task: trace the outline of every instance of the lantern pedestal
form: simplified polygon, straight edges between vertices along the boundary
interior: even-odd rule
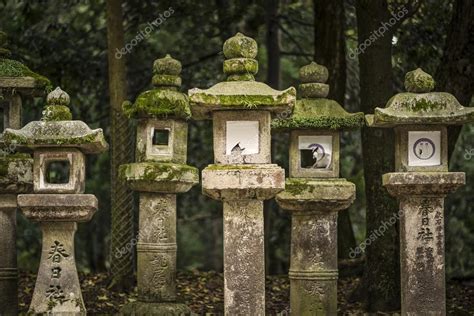
[[[191,311],[188,306],[176,302],[176,260],[177,254],[176,231],[176,194],[186,192],[199,182],[198,172],[196,168],[182,164],[150,162],[125,164],[120,167],[120,175],[132,189],[140,192],[139,217],[139,229],[137,249],[137,275],[138,301],[126,304],[120,312],[125,315],[190,315]]]
[[[74,315],[85,315],[85,307],[81,292],[80,285],[75,262],[74,237],[77,227],[77,222],[85,222],[90,220],[97,209],[97,200],[94,195],[84,194],[29,194],[18,196],[18,205],[26,217],[32,221],[39,222],[42,229],[42,254],[34,292],[29,312],[36,313],[66,313]]]
[[[447,194],[454,191],[465,183],[465,174],[461,172],[410,172],[408,173],[388,173],[383,176],[383,184],[391,195],[398,198],[400,203],[400,240],[401,262],[401,315],[429,314],[434,315],[446,315],[445,290],[444,211],[444,199]]]
[[[343,179],[319,179],[291,178],[286,180],[286,189],[277,195],[276,200],[280,207],[290,212],[292,216],[291,245],[291,258],[289,275],[290,281],[290,303],[292,315],[330,315],[337,314],[337,280],[338,276],[337,263],[337,211],[347,209],[355,199],[355,185]]]
[[[202,179],[203,193],[211,198],[223,201],[224,267],[224,301],[226,314],[233,315],[265,315],[265,275],[264,252],[264,233],[263,200],[269,199],[284,189],[284,182],[285,176],[284,169],[272,164],[264,165],[211,165],[202,171]]]

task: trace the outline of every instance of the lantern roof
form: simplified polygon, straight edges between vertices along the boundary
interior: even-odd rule
[[[276,90],[272,88],[264,83],[255,81],[255,76],[258,71],[258,63],[256,59],[258,48],[255,40],[238,32],[236,35],[226,40],[223,46],[223,51],[225,58],[223,66],[223,70],[227,77],[226,81],[218,83],[208,89],[201,89],[195,88],[188,91],[193,117],[200,119],[210,119],[212,111],[225,110],[265,110],[275,113],[291,111],[294,105],[296,97],[296,90],[292,87],[282,91]]]
[[[10,59],[11,55],[11,51],[7,47],[8,42],[6,33],[0,31],[0,89],[13,89],[23,92],[21,93],[40,95],[44,93],[44,91],[50,90],[51,86],[49,79],[30,70],[27,66],[20,62],[12,59]]]
[[[453,125],[462,124],[474,121],[474,108],[464,108],[453,95],[445,92],[432,92],[435,82],[431,76],[419,68],[415,70],[408,72],[405,77],[405,88],[407,92],[398,93],[389,100],[384,108],[375,108],[374,115],[366,115],[366,119],[368,126],[377,127],[392,127],[402,125],[432,124],[447,125]]]
[[[191,117],[191,112],[189,106],[188,96],[178,90],[181,85],[181,79],[180,75],[182,68],[181,63],[177,60],[173,58],[168,54],[163,58],[155,60],[153,67],[153,75],[152,82],[154,89],[143,92],[139,95],[133,104],[129,101],[125,101],[122,106],[125,114],[129,117],[147,117],[184,119],[185,121]]]
[[[25,148],[32,149],[50,147],[68,147],[77,148],[87,154],[98,153],[104,151],[109,147],[105,140],[102,129],[97,129],[91,130],[87,124],[82,121],[76,120],[72,120],[72,116],[69,107],[70,99],[69,95],[58,87],[48,95],[46,104],[41,121],[34,121],[29,123],[22,128],[18,130],[7,128],[4,133],[4,141],[8,144],[16,144],[20,149]]]
[[[327,99],[329,91],[329,85],[326,83],[328,78],[328,71],[326,67],[315,62],[311,63],[300,68],[299,74],[301,83],[298,90],[300,97],[297,101],[293,112],[291,116],[287,118],[281,118],[273,120],[272,124],[272,128],[279,129],[325,129],[338,130],[358,128],[364,125],[364,115],[362,112],[354,113],[348,113],[336,100]]]

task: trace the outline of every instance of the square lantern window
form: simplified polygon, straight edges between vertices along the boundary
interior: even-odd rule
[[[34,151],[34,192],[41,193],[83,193],[85,185],[85,164],[84,155],[80,150],[74,149],[44,149]]]
[[[301,178],[316,178],[320,177],[325,178],[335,178],[339,176],[339,132],[327,131],[316,131],[297,130],[291,131],[290,146],[290,177]]]
[[[271,163],[270,150],[271,145],[270,124],[270,113],[267,111],[215,111],[213,115],[214,151],[215,163],[220,164],[262,164]]]
[[[429,126],[422,127],[418,126],[404,126],[396,128],[396,152],[395,154],[397,171],[401,172],[412,171],[448,171],[447,152],[447,127]]]
[[[187,137],[188,128],[185,122],[170,119],[168,120],[161,120],[149,118],[139,120],[137,131],[137,161],[167,161],[179,163],[186,163]]]

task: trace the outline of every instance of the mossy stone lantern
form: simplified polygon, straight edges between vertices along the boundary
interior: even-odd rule
[[[30,192],[32,188],[32,169],[33,161],[29,154],[16,153],[16,144],[3,145],[3,135],[0,139],[2,146],[0,157],[0,254],[0,310],[0,315],[10,315],[17,314],[18,301],[17,296],[17,280],[16,241],[16,222],[17,194]],[[0,31],[0,107],[3,115],[1,132],[6,128],[22,128],[22,98],[42,96],[49,85],[49,80],[33,72],[20,62],[10,59],[11,52],[6,48],[7,40],[6,34]]]
[[[137,246],[137,265],[138,301],[127,304],[122,310],[123,315],[187,315],[192,312],[186,305],[176,302],[176,255],[177,251],[176,236],[176,194],[186,192],[199,182],[199,170],[186,164],[188,121],[191,116],[187,95],[177,90],[181,85],[181,63],[168,55],[164,58],[158,59],[153,64],[153,81],[154,89],[141,93],[133,104],[129,102],[124,102],[124,112],[130,117],[137,117],[138,121],[136,145],[136,162],[120,166],[119,174],[122,179],[126,180],[131,189],[140,193],[139,217],[139,238]]]
[[[263,83],[255,81],[254,76],[259,68],[255,58],[257,54],[257,43],[252,39],[239,33],[225,42],[223,48],[225,59],[223,68],[228,79],[206,90],[194,89],[188,90],[194,118],[208,119],[212,118],[213,124],[214,156],[215,163],[202,171],[202,185],[204,194],[214,199],[223,201],[224,233],[224,303],[226,315],[263,315],[265,310],[264,234],[263,225],[263,200],[269,199],[284,189],[284,170],[271,162],[271,128],[271,114],[290,111],[294,105],[296,92],[293,87],[283,91],[275,90]]]
[[[445,289],[444,232],[444,197],[465,183],[465,174],[461,172],[448,172],[447,125],[459,125],[474,121],[474,108],[463,108],[452,94],[440,92],[431,92],[435,84],[431,76],[419,69],[406,73],[405,86],[407,92],[399,93],[390,99],[385,108],[376,108],[373,115],[366,115],[368,126],[394,128],[396,136],[395,161],[396,172],[383,175],[383,184],[390,194],[398,198],[400,203],[401,299],[402,315],[446,315]]]
[[[84,194],[85,172],[85,154],[100,153],[108,148],[101,129],[91,130],[83,121],[73,120],[68,106],[70,101],[69,95],[57,87],[47,98],[47,104],[43,112],[42,120],[30,122],[20,130],[6,129],[4,133],[5,144],[16,143],[19,149],[33,151],[33,194],[18,194],[18,206],[27,218],[40,224],[42,231],[42,255],[32,300],[29,311],[33,313],[53,313],[86,314],[76,268],[74,249],[74,236],[78,222],[88,222],[97,210],[98,204],[96,197],[91,194]]]
[[[286,181],[286,189],[276,196],[277,203],[284,209],[290,212],[292,216],[290,274],[290,309],[292,315],[337,315],[337,212],[348,208],[355,198],[355,185],[345,179],[339,177],[339,139],[341,130],[358,128],[364,124],[364,113],[349,114],[335,101],[327,98],[329,87],[326,83],[328,76],[328,68],[313,62],[300,69],[299,99],[290,118],[277,119],[272,122],[272,128],[290,131],[290,177]]]

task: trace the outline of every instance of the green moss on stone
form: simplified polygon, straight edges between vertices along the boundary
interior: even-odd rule
[[[144,162],[146,163],[131,164],[127,164],[119,166],[119,176],[121,179],[130,180],[131,176],[139,177],[141,180],[150,181],[167,181],[180,180],[185,174],[190,173],[194,174],[198,177],[198,170],[194,167],[182,164],[169,163],[159,162]],[[133,175],[135,167],[137,171],[138,170],[143,169],[139,173]],[[163,175],[167,175],[164,178]]]
[[[159,118],[175,118],[188,119],[191,117],[191,113],[187,96],[181,92],[161,89],[154,89],[152,90],[146,91],[139,95],[134,104],[128,102],[124,102],[123,107],[123,111],[128,117],[132,117],[136,115],[142,115],[151,116]]]
[[[212,164],[214,165],[210,165],[205,169],[212,170],[237,170],[254,169],[255,167],[256,166],[248,165],[222,165]]]
[[[31,71],[28,67],[21,63],[17,61],[9,59],[0,59],[0,77],[31,77],[35,79],[39,88],[43,88],[48,92],[52,90],[52,86],[50,81],[45,77]]]
[[[314,192],[315,186],[308,183],[311,181],[307,179],[303,179],[291,178],[286,180],[285,191],[293,195],[297,195],[301,194],[305,192],[311,192],[312,194],[313,190]]]
[[[328,99],[304,99],[297,100],[292,116],[286,119],[276,119],[272,121],[272,128],[279,129],[330,129],[334,130],[349,129],[354,129],[363,126],[365,122],[363,113],[347,113],[336,101]]]
[[[67,121],[72,120],[72,114],[70,110],[67,106],[61,105],[48,105],[50,106],[46,106],[42,113],[43,117],[42,116],[42,121]]]

